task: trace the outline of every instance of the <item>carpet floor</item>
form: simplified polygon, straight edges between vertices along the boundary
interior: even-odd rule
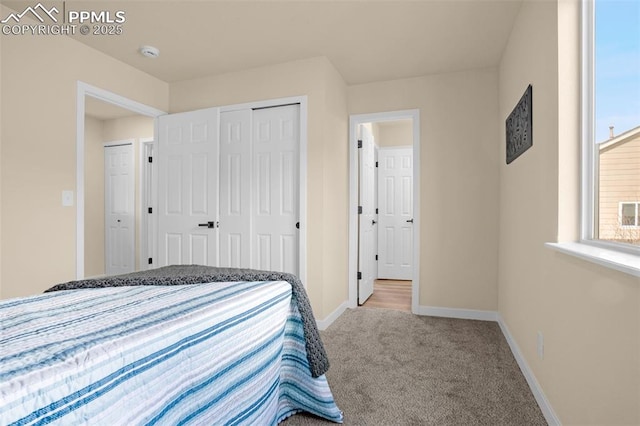
[[[344,413],[344,425],[547,425],[497,323],[491,322],[430,317],[386,309],[359,308],[346,310],[327,330],[320,332],[331,362],[327,377],[337,404]],[[298,414],[282,422],[283,426],[306,425],[326,425],[331,423],[307,414]]]

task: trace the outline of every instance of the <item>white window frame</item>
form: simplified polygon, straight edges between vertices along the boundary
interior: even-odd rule
[[[609,250],[618,251],[640,256],[640,248],[630,244],[601,240],[597,238],[598,217],[596,211],[598,204],[598,185],[599,181],[598,170],[598,147],[595,141],[595,17],[595,0],[582,0],[582,140],[582,186],[581,243],[587,244]]]
[[[595,1],[582,0],[582,84],[581,88],[582,96],[582,112],[581,116],[582,126],[582,175],[581,238],[582,242],[594,241],[595,231],[595,217],[597,170],[598,170],[595,155],[594,132],[595,106],[594,92],[595,88],[594,76],[595,57],[594,53],[595,45]]]
[[[640,278],[640,247],[622,243],[604,241],[595,238],[597,221],[596,208],[598,204],[598,157],[596,153],[597,146],[594,139],[595,131],[594,121],[595,113],[594,92],[595,14],[595,0],[582,0],[582,80],[581,84],[582,106],[581,116],[582,126],[581,187],[580,240],[575,242],[567,242],[545,243],[547,247],[565,254],[577,257],[590,262]]]
[[[621,228],[630,229],[635,229],[640,227],[640,202],[636,201],[623,201],[619,203],[619,213],[618,218],[619,224]],[[625,225],[622,220],[623,216],[622,212],[623,206],[628,204],[635,205],[635,224],[631,225]]]

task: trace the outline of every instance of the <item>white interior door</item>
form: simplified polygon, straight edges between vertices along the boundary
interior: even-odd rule
[[[378,278],[385,279],[411,280],[413,271],[413,243],[412,239],[413,233],[413,152],[412,148],[380,148],[378,173],[379,177],[378,189],[379,225],[378,250],[379,257],[378,266]]]
[[[299,219],[299,104],[253,110],[253,172],[251,185],[253,189],[253,234],[252,254],[253,268],[299,274],[299,242],[297,226]]]
[[[252,141],[251,128],[251,109],[225,112],[220,113],[220,266],[251,268],[251,195],[250,177],[252,172],[251,167],[251,145]]]
[[[196,264],[218,266],[217,216],[218,212],[218,108],[207,109],[159,117],[158,160],[158,267],[173,264]]]
[[[359,184],[359,210],[361,207],[361,214],[359,214],[359,258],[358,303],[362,304],[373,294],[373,287],[376,271],[375,265],[376,245],[374,229],[375,223],[374,189],[375,165],[374,139],[368,127],[360,126],[362,146],[359,150],[359,169],[360,173]]]
[[[143,141],[141,148],[141,171],[140,175],[141,183],[141,214],[140,227],[142,228],[140,234],[140,270],[145,270],[154,268],[157,261],[157,247],[156,242],[157,234],[156,229],[157,207],[156,200],[157,194],[156,187],[156,175],[154,171],[154,166],[153,159],[155,155],[155,145],[153,140]]]
[[[133,272],[135,267],[135,224],[134,201],[135,196],[134,155],[132,143],[122,145],[106,146],[104,151],[105,169],[105,274],[112,275]]]

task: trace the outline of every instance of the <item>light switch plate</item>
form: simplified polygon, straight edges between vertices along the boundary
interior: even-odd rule
[[[62,205],[66,207],[73,206],[74,204],[74,191],[70,190],[63,190],[62,193]]]

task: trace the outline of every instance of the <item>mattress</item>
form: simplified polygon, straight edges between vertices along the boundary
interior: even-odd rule
[[[302,322],[289,284],[284,281],[215,283],[177,286],[138,286],[60,291],[24,298],[0,301],[0,424],[171,424],[276,424],[299,411],[306,411],[335,422],[342,422],[342,414],[336,405],[325,376],[312,378],[306,355]]]

